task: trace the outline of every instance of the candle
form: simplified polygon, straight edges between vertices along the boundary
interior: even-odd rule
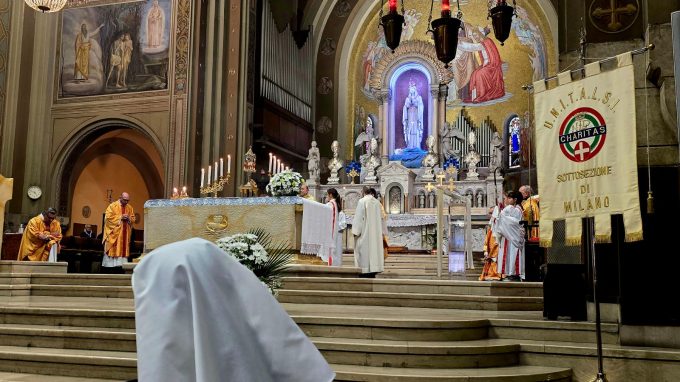
[[[173,188],[173,197],[179,196],[178,195],[178,190],[175,186],[175,188]]]
[[[397,11],[397,0],[389,0],[389,12],[392,13],[396,13]]]
[[[273,163],[273,156],[271,152],[269,154],[269,171],[270,175],[272,173]]]
[[[230,175],[231,165],[231,158],[230,154],[228,154],[227,159],[228,159],[227,164],[227,170],[229,171],[227,171]]]
[[[272,169],[271,174],[275,174],[276,170],[277,163],[277,159],[276,156],[273,156],[273,158]]]
[[[212,184],[212,167],[213,166],[209,165],[208,172],[208,185]]]
[[[223,177],[224,176],[223,165],[223,158],[220,158],[220,177]]]
[[[200,186],[201,188],[204,187],[204,180],[205,174],[205,170],[203,167],[201,170],[201,179]]]
[[[442,4],[441,9],[442,15],[446,14],[450,14],[450,4],[449,0],[442,0]]]
[[[216,182],[219,178],[218,177],[218,163],[216,160],[214,163],[214,179]]]
[[[182,188],[182,195],[185,196],[187,195],[187,188],[188,187],[184,186]]]
[[[279,159],[277,159],[276,172],[277,173],[281,172],[280,171],[281,160]]]

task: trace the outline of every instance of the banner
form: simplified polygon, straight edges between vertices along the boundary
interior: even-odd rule
[[[611,214],[623,214],[626,241],[642,240],[642,225],[640,213],[637,170],[637,153],[634,73],[631,53],[617,56],[617,69],[601,72],[599,62],[586,65],[584,79],[572,81],[570,72],[558,74],[558,86],[548,90],[543,80],[534,83],[536,139],[537,179],[541,199],[540,242],[543,247],[552,245],[553,224],[554,220],[566,220],[566,245],[581,245],[581,219],[585,217],[595,217],[595,242],[611,242]]]

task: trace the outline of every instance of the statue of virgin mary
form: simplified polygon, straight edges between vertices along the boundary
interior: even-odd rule
[[[411,79],[409,82],[409,92],[404,102],[402,119],[406,148],[421,148],[421,144],[423,136],[423,119],[424,107],[422,98],[419,94],[415,82]]]

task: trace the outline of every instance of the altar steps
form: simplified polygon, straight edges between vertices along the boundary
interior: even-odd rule
[[[390,254],[385,261],[384,272],[377,275],[378,278],[385,279],[416,279],[431,280],[438,279],[437,274],[437,257],[429,253],[414,253],[410,252],[405,254]],[[450,280],[478,280],[483,268],[483,263],[480,256],[476,256],[474,263],[475,269],[468,269],[463,272],[453,273],[448,272],[449,266],[447,258],[443,256],[441,266],[442,274],[441,279]],[[353,254],[343,254],[343,266],[354,266],[354,258]]]

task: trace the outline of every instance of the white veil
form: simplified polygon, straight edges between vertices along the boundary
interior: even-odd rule
[[[324,382],[333,380],[334,374],[320,353],[253,273],[209,241],[194,238],[160,247],[149,254],[136,266],[132,279],[135,298],[138,374],[140,381],[227,382],[257,381],[262,382]]]

